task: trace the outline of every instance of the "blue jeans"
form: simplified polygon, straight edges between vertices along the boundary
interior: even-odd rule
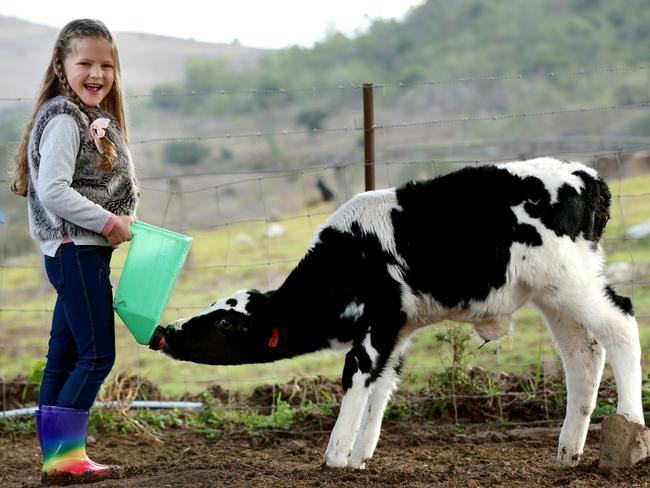
[[[76,246],[73,242],[60,245],[54,257],[45,256],[45,268],[50,282],[56,290],[57,298],[53,314],[46,364],[39,394],[39,406],[47,405],[89,410],[93,404],[103,382],[110,372],[115,360],[115,338],[114,315],[112,304],[112,288],[109,278],[111,257],[113,248],[109,246]]]

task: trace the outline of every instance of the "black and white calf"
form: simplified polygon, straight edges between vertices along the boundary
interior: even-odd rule
[[[497,165],[470,167],[427,181],[357,195],[334,213],[318,231],[309,251],[278,289],[264,293],[249,289],[220,300],[200,314],[168,325],[159,347],[175,359],[211,364],[239,364],[272,361],[331,347],[347,348],[343,373],[344,399],[324,457],[327,466],[361,468],[376,450],[384,409],[398,382],[410,336],[416,329],[445,320],[473,323],[480,337],[494,341],[512,330],[512,313],[531,301],[544,316],[564,363],[568,394],[566,416],[559,439],[558,462],[564,465],[576,465],[583,449],[607,352],[618,386],[618,412],[628,414],[634,422],[643,423],[639,334],[630,299],[616,295],[604,278],[601,239],[609,217],[610,195],[606,184],[594,170],[583,165],[545,158]]]

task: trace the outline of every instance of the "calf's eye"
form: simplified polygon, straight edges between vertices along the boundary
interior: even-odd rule
[[[217,327],[222,329],[227,330],[232,328],[232,323],[230,320],[226,319],[222,319],[217,322]]]

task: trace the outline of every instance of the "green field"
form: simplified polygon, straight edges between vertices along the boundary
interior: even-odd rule
[[[194,313],[221,297],[241,288],[255,287],[264,290],[277,287],[306,250],[317,227],[334,208],[328,206],[306,209],[301,217],[288,217],[279,221],[285,229],[284,235],[270,239],[266,238],[266,222],[234,224],[208,231],[192,232],[194,240],[190,264],[179,280],[164,318],[167,322]],[[175,362],[136,343],[118,318],[118,359],[113,374],[124,370],[145,377],[157,384],[165,395],[180,395],[185,392],[196,393],[213,384],[220,384],[225,388],[246,391],[261,383],[283,383],[296,376],[320,375],[339,377],[343,363],[343,355],[329,352],[317,353],[264,365],[217,367]],[[6,381],[21,375],[28,376],[35,364],[45,354],[53,296],[51,289],[44,276],[40,255],[33,254],[0,267],[0,377]],[[609,263],[620,262],[632,263],[637,274],[633,283],[617,285],[618,292],[633,299],[640,327],[644,368],[650,368],[650,331],[650,291],[647,283],[650,266],[650,239],[632,241],[624,239],[624,229],[650,218],[650,175],[610,183],[613,196],[612,218],[608,227],[605,242]],[[547,332],[535,310],[525,307],[514,316],[517,324],[512,336],[478,349],[482,341],[473,333],[464,359],[467,365],[480,365],[492,371],[526,372],[536,369],[546,374],[558,374],[561,370]],[[404,382],[407,387],[419,387],[426,383],[432,372],[451,364],[451,346],[436,336],[447,330],[472,330],[469,325],[445,323],[422,330],[414,339],[405,369]],[[113,261],[112,277],[116,285],[128,248],[125,244],[118,250]]]

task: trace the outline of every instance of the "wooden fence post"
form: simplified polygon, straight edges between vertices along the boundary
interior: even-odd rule
[[[372,83],[365,83],[363,86],[363,99],[364,121],[364,159],[365,181],[365,191],[375,190],[375,158],[374,135],[374,103],[373,98],[374,88]]]

